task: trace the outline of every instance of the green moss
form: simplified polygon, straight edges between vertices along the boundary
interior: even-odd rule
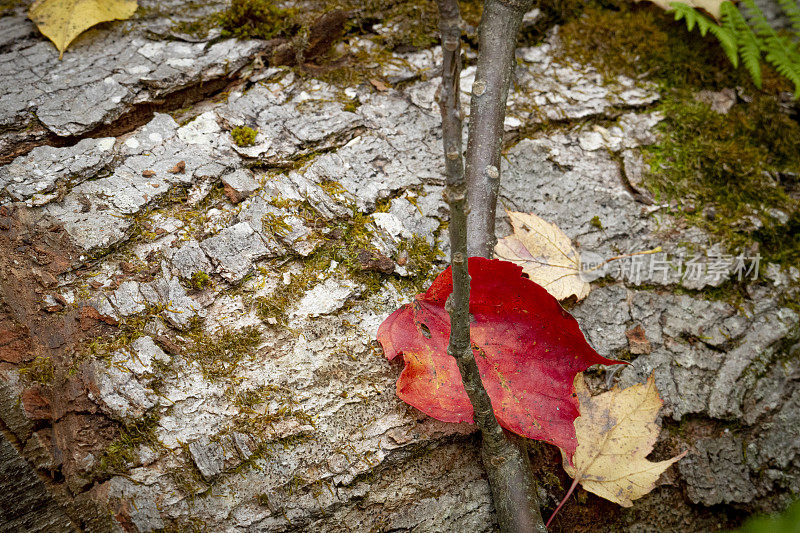
[[[278,324],[285,325],[288,319],[287,311],[290,306],[301,298],[304,293],[315,285],[319,280],[319,274],[327,270],[331,261],[329,254],[318,251],[302,261],[302,271],[292,274],[290,285],[281,284],[268,296],[258,298],[254,303],[258,315],[264,320],[270,321],[270,319]]]
[[[239,363],[258,346],[262,338],[260,331],[255,326],[249,326],[236,331],[226,329],[212,335],[206,334],[202,319],[194,319],[188,335],[190,342],[185,352],[187,357],[198,362],[206,379],[216,379],[231,376],[235,371]]]
[[[582,15],[567,22],[559,31],[565,55],[585,64],[593,65],[610,78],[621,74],[637,80],[645,72],[648,78],[666,87],[719,89],[724,87],[743,86],[754,92],[754,86],[744,69],[735,70],[713,36],[702,37],[697,31],[688,31],[684,21],[674,21],[671,15],[651,5],[629,5],[621,3],[612,9],[605,9],[596,2],[592,2],[582,11]],[[765,68],[764,88],[771,92],[791,88],[772,69]]]
[[[354,99],[349,99],[345,101],[343,108],[344,111],[353,113],[360,107],[361,103],[358,98],[352,98]]]
[[[292,419],[302,424],[315,425],[315,420],[310,414],[298,408],[291,389],[284,387],[272,385],[268,385],[238,393],[234,399],[234,403],[239,408],[240,413],[234,422],[234,427],[238,431],[253,435],[262,435],[274,424],[283,420]]]
[[[327,180],[320,183],[320,188],[322,188],[329,196],[334,197],[338,195],[343,194],[346,190],[339,182],[331,180]]]
[[[236,127],[231,130],[231,136],[236,145],[242,147],[246,147],[254,145],[258,131],[252,128],[244,126]]]
[[[291,38],[300,32],[307,14],[294,8],[282,8],[274,0],[232,0],[226,10],[185,21],[178,22],[172,26],[173,31],[199,37],[206,36],[211,28],[219,27],[222,31],[221,37],[226,38],[233,37],[241,39],[270,39],[278,37]]]
[[[171,521],[162,529],[157,530],[157,533],[208,533],[211,529],[207,522],[198,517],[192,517],[183,516],[173,521]]]
[[[181,456],[183,464],[170,470],[169,475],[176,487],[189,498],[190,503],[193,503],[196,496],[201,496],[208,495],[212,489],[210,485],[206,483],[199,469],[192,458],[188,443],[180,443],[181,449]]]
[[[268,39],[279,36],[286,36],[294,34],[298,28],[295,18],[298,14],[296,9],[286,9],[279,7],[271,0],[232,0],[227,10],[217,15],[217,21],[222,30],[222,37],[235,37],[245,39],[257,38]]]
[[[19,370],[20,375],[32,381],[42,385],[47,385],[53,382],[55,375],[55,371],[53,363],[50,357],[44,356],[38,356],[32,361],[21,366]]]
[[[134,461],[136,457],[135,452],[140,445],[145,444],[155,447],[161,446],[155,434],[155,430],[158,424],[159,418],[157,414],[150,412],[141,417],[133,419],[122,427],[118,438],[107,447],[99,459],[99,472],[107,474],[127,471],[127,465]]]
[[[113,353],[127,347],[138,338],[145,334],[145,329],[148,323],[157,318],[167,306],[163,304],[155,305],[148,304],[143,312],[124,318],[117,324],[117,328],[113,333],[93,338],[84,344],[82,349],[78,351],[78,355],[73,362],[70,374],[74,372],[82,361],[89,357],[94,357],[109,360]]]
[[[171,28],[172,31],[179,34],[184,34],[200,38],[202,38],[208,35],[210,29],[218,25],[217,16],[202,16],[191,20],[179,21],[174,23]]]
[[[595,215],[590,221],[590,225],[595,228],[599,230],[603,230],[603,226],[599,216]]]
[[[294,200],[278,197],[276,196],[269,200],[269,203],[274,206],[281,209],[289,209],[297,207],[301,202]]]
[[[191,287],[196,290],[201,290],[211,285],[212,283],[210,276],[205,272],[201,270],[194,273],[192,275],[189,282]]]
[[[422,286],[428,279],[438,260],[442,255],[440,250],[436,246],[431,246],[425,238],[415,235],[409,240],[401,242],[398,248],[400,253],[405,253],[407,257],[406,267],[411,275],[411,281],[416,287],[418,292],[422,291]]]
[[[385,198],[377,199],[376,203],[375,212],[388,212],[391,207],[392,199],[389,197]]]
[[[280,237],[284,237],[290,233],[292,228],[285,220],[285,217],[277,215],[273,213],[266,213],[262,218],[262,226],[264,230]]]
[[[352,218],[345,220],[324,221],[308,204],[305,202],[295,207],[299,216],[303,218],[310,227],[318,229],[323,243],[314,253],[305,258],[297,258],[302,265],[302,271],[293,274],[290,285],[280,285],[270,296],[259,298],[254,302],[259,316],[266,320],[272,319],[280,324],[286,324],[288,318],[286,312],[289,306],[300,299],[304,293],[320,281],[320,273],[327,271],[333,261],[337,262],[353,280],[365,284],[367,295],[379,289],[382,278],[380,273],[362,270],[358,257],[359,252],[363,250],[372,250],[370,228],[370,217],[354,210]]]
[[[750,103],[737,104],[725,115],[714,112],[707,105],[693,101],[687,96],[672,96],[665,99],[660,108],[666,118],[659,126],[663,137],[659,143],[643,150],[651,168],[647,181],[659,201],[670,200],[677,203],[683,217],[726,241],[736,254],[757,243],[762,257],[789,265],[800,260],[800,204],[787,192],[800,186],[800,125],[782,112],[773,98],[765,95],[755,96]],[[784,213],[789,222],[781,221],[774,210]]]

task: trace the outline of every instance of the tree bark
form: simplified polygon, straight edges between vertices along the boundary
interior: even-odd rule
[[[461,41],[459,8],[456,0],[438,0],[443,54],[443,66],[440,99],[447,182],[447,198],[450,209],[449,232],[450,236],[453,291],[447,306],[451,319],[451,331],[448,353],[456,358],[463,382],[474,411],[474,418],[482,433],[482,460],[488,477],[500,529],[504,532],[525,532],[546,531],[536,496],[536,488],[523,439],[504,431],[496,420],[489,397],[483,386],[473,353],[470,337],[468,254],[467,191],[468,186],[464,178],[462,135],[463,128],[460,101]],[[502,124],[510,74],[507,74],[504,91],[492,91],[493,98],[501,98],[499,138],[491,144],[497,147],[497,158],[502,138]],[[498,11],[485,11],[481,28],[498,28],[496,22],[486,20]],[[511,33],[504,34],[505,40],[510,42],[512,58],[518,22]],[[469,147],[473,146],[473,128],[485,136],[487,132],[470,126]],[[494,206],[492,203],[490,216],[493,237]],[[494,242],[482,255],[489,258]],[[490,204],[484,202],[479,208],[488,209]],[[496,113],[496,102],[488,106]],[[480,241],[487,244],[490,239],[483,237]],[[502,41],[502,35],[498,35],[496,41]]]

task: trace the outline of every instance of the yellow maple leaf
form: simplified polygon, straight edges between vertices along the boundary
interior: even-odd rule
[[[59,59],[63,56],[63,52],[73,40],[85,30],[99,23],[114,20],[131,18],[138,6],[136,0],[36,0],[29,9],[28,16],[37,26],[41,33],[50,39],[60,52]]]
[[[704,10],[714,17],[718,21],[721,16],[721,5],[725,0],[648,0],[665,10],[669,10],[673,8],[669,5],[673,2],[682,3],[695,8],[700,8]],[[634,0],[638,2],[646,0]]]
[[[645,458],[652,450],[660,430],[656,422],[658,412],[663,404],[651,374],[646,383],[622,389],[616,388],[596,396],[591,396],[580,372],[574,382],[581,415],[574,421],[578,445],[571,463],[564,455],[564,468],[574,481],[564,500],[559,504],[556,513],[579,482],[587,490],[624,507],[632,507],[632,501],[650,492],[661,474],[672,464],[685,456],[686,452],[665,461],[651,462]]]
[[[581,258],[568,236],[557,226],[533,214],[507,211],[513,228],[513,234],[500,240],[495,247],[495,257],[521,265],[530,279],[543,287],[559,301],[574,295],[580,300],[589,294],[590,284],[581,277]]]

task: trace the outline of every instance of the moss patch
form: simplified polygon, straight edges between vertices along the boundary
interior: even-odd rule
[[[399,285],[400,290],[417,292],[428,279],[440,253],[436,247],[429,245],[425,239],[417,237],[400,244],[398,256],[405,254],[411,278],[404,278],[364,269],[358,255],[364,251],[371,253],[376,252],[371,244],[373,227],[370,217],[354,209],[350,219],[327,221],[320,218],[307,202],[297,202],[278,200],[272,204],[295,209],[297,214],[318,232],[318,236],[324,243],[310,256],[296,258],[302,267],[301,272],[293,274],[288,285],[280,284],[270,296],[258,298],[253,304],[262,319],[284,325],[288,322],[287,309],[321,280],[320,274],[327,271],[334,260],[349,278],[365,287],[361,297],[365,298],[379,290],[384,282],[390,281]]]
[[[380,275],[372,272],[366,273],[362,272],[357,263],[358,250],[370,247],[370,237],[367,228],[369,218],[359,212],[354,213],[353,219],[342,221],[325,222],[320,219],[312,207],[304,201],[293,205],[298,215],[308,224],[319,231],[319,238],[323,239],[323,244],[312,254],[305,258],[298,258],[302,265],[302,270],[298,273],[293,274],[289,285],[280,285],[270,296],[260,298],[254,302],[259,316],[266,320],[272,319],[283,325],[288,321],[287,311],[289,306],[300,299],[304,293],[318,283],[320,274],[328,270],[334,260],[341,265],[358,281],[366,282],[367,286],[375,289],[379,287]]]
[[[50,357],[42,356],[38,356],[32,361],[21,366],[19,370],[19,375],[41,385],[46,385],[53,382],[55,375],[55,369],[52,361]]]
[[[271,0],[232,0],[229,8],[218,15],[218,23],[223,28],[222,37],[254,38],[267,39],[282,35],[288,35],[296,32],[297,24],[294,19],[297,15],[297,10],[292,8],[286,9],[279,7]]]
[[[190,342],[185,352],[187,357],[198,362],[206,379],[217,379],[230,376],[234,373],[239,363],[260,343],[262,338],[261,333],[256,327],[250,326],[235,331],[225,329],[218,333],[210,335],[206,333],[203,320],[195,318],[191,326],[189,333]]]
[[[411,282],[421,286],[416,286],[417,292],[421,292],[422,289],[421,284],[425,282],[430,274],[432,267],[437,261],[442,253],[435,247],[430,245],[426,239],[415,234],[411,239],[400,243],[398,247],[399,254],[404,254],[407,258],[406,267],[411,275]]]
[[[262,218],[262,228],[266,231],[278,237],[284,237],[290,233],[292,229],[291,225],[285,221],[285,217],[271,213],[266,213]]]
[[[110,361],[111,356],[114,352],[129,346],[134,341],[145,334],[145,328],[150,321],[156,319],[165,308],[163,304],[157,305],[147,305],[144,311],[136,315],[127,317],[120,321],[115,332],[105,336],[97,337],[86,343],[73,362],[70,373],[75,373],[82,362],[88,357],[96,357]]]
[[[203,271],[198,271],[193,273],[189,281],[190,287],[196,290],[201,290],[208,286],[212,284],[211,278],[208,274]]]
[[[261,435],[274,423],[291,418],[303,424],[308,424],[313,426],[315,422],[312,416],[297,407],[293,392],[290,388],[274,385],[267,385],[237,393],[233,401],[239,409],[240,414],[234,424],[238,431],[242,431],[249,434]]]
[[[254,145],[258,131],[252,128],[244,126],[236,127],[231,130],[231,137],[238,147],[246,147]]]
[[[207,35],[211,28],[218,27],[222,29],[221,37],[234,37],[244,39],[269,39],[280,36],[285,37],[293,35],[297,32],[299,25],[297,21],[298,11],[292,8],[286,9],[279,7],[273,0],[232,0],[228,8],[220,12],[200,17],[193,20],[178,22],[173,27],[174,31],[200,37]]]
[[[756,90],[744,69],[734,69],[715,38],[709,35],[703,38],[697,30],[688,31],[684,21],[674,21],[671,15],[649,4],[635,5],[620,4],[611,9],[604,9],[599,2],[590,2],[578,17],[567,22],[559,31],[566,55],[582,63],[594,65],[608,77],[623,75],[636,79],[644,75],[649,79],[671,88],[703,88],[716,89],[739,85],[751,91]],[[788,82],[779,77],[770,67],[764,66],[764,89],[769,92],[791,89]],[[574,17],[577,9],[573,8],[570,15]]]
[[[800,186],[800,124],[781,111],[773,98],[765,95],[755,96],[750,104],[736,104],[727,115],[722,115],[684,95],[681,99],[669,96],[660,106],[666,118],[659,126],[663,136],[659,143],[643,150],[650,165],[648,184],[659,200],[671,200],[676,202],[687,220],[724,239],[737,253],[756,242],[760,243],[760,252],[767,260],[795,264],[800,258],[800,219],[798,200],[788,193]]]
[[[158,424],[159,416],[154,413],[148,413],[142,417],[135,419],[124,425],[121,429],[119,437],[110,444],[103,453],[99,461],[99,468],[100,472],[108,474],[126,471],[128,465],[136,459],[135,451],[140,445],[145,444],[155,447],[161,446],[155,434],[155,430]]]

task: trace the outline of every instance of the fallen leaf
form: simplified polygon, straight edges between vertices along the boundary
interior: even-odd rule
[[[369,79],[370,83],[379,91],[384,92],[389,90],[390,86],[388,85],[383,81],[379,79],[374,78],[370,78],[372,79]]]
[[[131,18],[138,6],[136,0],[36,0],[29,9],[28,16],[37,26],[40,31],[54,43],[60,54],[59,59],[63,58],[63,52],[74,39],[88,28],[103,22]]]
[[[564,469],[574,479],[573,488],[578,482],[587,490],[624,507],[632,507],[632,501],[650,492],[661,474],[671,465],[683,457],[686,452],[665,461],[655,462],[648,461],[646,457],[652,450],[660,431],[656,421],[657,415],[663,404],[656,387],[654,377],[650,376],[645,384],[639,384],[623,389],[616,388],[596,396],[591,396],[581,374],[575,377],[575,389],[580,406],[580,416],[574,421],[578,444],[570,465],[565,454]]]
[[[634,355],[651,354],[651,345],[646,336],[644,328],[640,324],[625,332],[628,341],[630,353]]]
[[[152,177],[156,175],[155,171],[151,170],[147,169],[149,170],[143,170],[141,174],[144,177]]]
[[[357,257],[361,270],[381,272],[385,274],[390,274],[394,272],[395,268],[395,262],[378,251],[372,251],[364,249],[360,249],[358,252]]]
[[[573,381],[576,374],[594,364],[616,364],[621,362],[604,358],[588,345],[575,319],[542,287],[522,276],[522,268],[510,262],[471,257],[468,264],[471,281],[470,312],[472,316],[471,337],[476,362],[499,423],[507,429],[523,436],[556,444],[571,456],[577,445],[574,422],[579,413],[577,400],[573,393]],[[451,322],[444,305],[452,290],[451,270],[449,268],[438,276],[426,293],[417,296],[413,302],[398,309],[380,325],[377,336],[389,361],[402,353],[405,365],[396,385],[397,395],[404,401],[436,419],[448,422],[473,422],[473,409],[465,390],[455,359],[447,353]]]
[[[175,166],[168,170],[169,173],[176,174],[180,173],[181,174],[185,172],[185,168],[186,166],[185,161],[179,161]]]
[[[721,14],[721,5],[725,0],[648,0],[651,2],[665,10],[672,10],[670,4],[674,2],[686,4],[691,7],[703,9],[715,18],[715,19],[720,20]],[[638,2],[643,0],[634,0]]]
[[[559,301],[575,295],[579,301],[589,294],[590,284],[581,277],[581,258],[579,253],[573,246],[568,236],[557,226],[533,214],[507,211],[513,228],[513,235],[500,239],[495,248],[495,256],[522,266],[523,270],[532,280],[543,287]]]

